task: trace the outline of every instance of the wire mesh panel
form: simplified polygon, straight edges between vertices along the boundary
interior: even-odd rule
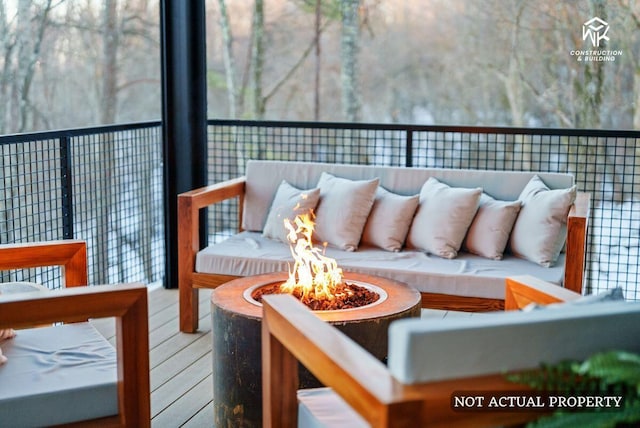
[[[514,171],[560,172],[574,175],[578,190],[590,193],[592,202],[588,228],[589,232],[586,260],[586,293],[597,292],[618,286],[624,288],[627,299],[640,300],[640,260],[640,131],[611,131],[422,126],[225,121],[209,121],[209,182],[214,183],[243,175],[246,161],[250,159],[268,159],[399,166],[457,168]],[[237,231],[238,206],[235,199],[209,210],[209,242],[216,242]]]
[[[145,282],[150,283],[161,281],[164,275],[164,223],[162,211],[162,144],[160,126],[128,129],[77,136],[72,139],[74,183],[73,187],[75,237],[87,241],[89,261],[89,283]]]
[[[590,217],[586,267],[586,292],[597,292],[619,286],[624,288],[626,297],[633,300],[640,300],[640,291],[636,285],[640,280],[640,202],[638,198],[640,187],[640,132],[619,132],[572,130],[523,130],[501,129],[483,130],[479,129],[474,132],[459,131],[435,132],[415,132],[413,138],[413,163],[417,166],[572,173],[579,191],[590,193],[592,202]]]
[[[0,137],[0,196],[0,243],[31,242],[70,238],[87,240],[89,284],[144,281],[146,283],[161,281],[164,275],[164,247],[162,191],[162,145],[160,123],[149,123]],[[2,273],[2,280],[27,280],[41,283],[50,288],[61,287],[61,273],[59,268],[38,268]]]
[[[396,166],[404,165],[406,158],[405,142],[407,133],[404,129],[372,128],[356,124],[295,123],[222,121],[209,121],[208,146],[209,183],[215,183],[244,175],[246,162],[250,159],[357,164],[374,164]],[[209,243],[219,242],[238,231],[238,199],[230,199],[208,209]]]
[[[59,141],[49,139],[41,139],[26,142],[14,141],[0,144],[0,243],[23,243],[44,240],[62,239],[64,235],[63,220],[60,214],[62,210],[63,181],[61,173],[64,161],[61,157]],[[60,268],[49,267],[0,272],[0,282],[29,281],[47,284],[53,289],[61,286]]]

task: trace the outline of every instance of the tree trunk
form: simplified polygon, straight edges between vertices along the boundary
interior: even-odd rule
[[[264,119],[265,107],[262,84],[262,79],[264,60],[264,0],[255,0],[253,19],[253,42],[252,46],[251,59],[253,75],[252,83],[253,105],[253,117],[258,120]]]
[[[225,0],[219,0],[220,14],[220,24],[222,32],[223,44],[223,55],[226,77],[227,91],[229,106],[229,114],[230,118],[235,119],[237,118],[237,102],[238,94],[235,81],[235,63],[233,53],[233,41],[229,18]]]
[[[358,16],[359,0],[343,0],[341,3],[342,27],[341,44],[341,59],[342,67],[341,72],[342,94],[342,106],[344,119],[349,122],[358,122],[360,119],[360,105],[358,89],[358,72],[357,67],[359,43],[359,21]]]
[[[314,96],[314,121],[320,121],[320,83],[321,61],[321,47],[320,43],[321,31],[321,19],[322,15],[321,10],[321,0],[316,0],[315,13],[315,63]]]

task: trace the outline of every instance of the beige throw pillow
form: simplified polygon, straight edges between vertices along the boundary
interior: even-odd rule
[[[277,190],[269,212],[267,218],[263,231],[263,236],[289,243],[287,236],[288,232],[284,225],[284,220],[288,218],[291,222],[297,215],[308,213],[316,208],[320,195],[320,189],[301,190],[291,185],[287,181],[283,180]]]
[[[418,248],[441,257],[451,259],[456,257],[469,227],[478,209],[480,197],[482,192],[482,188],[453,188],[432,177],[422,187],[420,195],[420,203],[407,238],[407,246]]]
[[[361,242],[370,245],[382,248],[386,250],[396,252],[400,250],[404,243],[419,202],[419,195],[407,196],[399,195],[388,191],[382,187],[378,187],[375,200],[364,229]]]
[[[566,239],[566,224],[568,213],[576,198],[576,185],[570,188],[550,190],[536,174],[525,187],[518,198],[522,201],[522,207],[514,226],[510,240],[511,251],[517,256],[539,264],[544,267],[551,267],[556,261]]]
[[[484,257],[497,260],[501,260],[505,249],[508,243],[511,231],[516,220],[521,207],[521,201],[500,201],[493,198],[485,193],[481,195],[479,208],[471,225],[467,233],[463,246],[466,251]]]
[[[316,209],[315,230],[314,235],[317,241],[327,243],[347,251],[356,251],[366,222],[374,201],[379,179],[357,181],[336,177],[323,171],[317,186],[320,190],[320,200]]]

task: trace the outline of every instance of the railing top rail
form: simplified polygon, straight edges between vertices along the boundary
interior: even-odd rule
[[[68,137],[83,136],[108,133],[157,127],[161,125],[162,121],[148,121],[144,122],[136,122],[121,124],[104,125],[84,128],[75,128],[47,131],[4,135],[0,135],[0,145],[28,141],[38,141]]]
[[[640,130],[635,130],[556,128],[497,127],[474,126],[434,125],[364,123],[330,122],[294,121],[267,121],[220,119],[208,119],[208,125],[219,126],[242,126],[276,128],[344,129],[357,130],[377,130],[421,132],[467,133],[484,134],[535,135],[620,138],[640,138]],[[117,132],[138,129],[158,127],[162,125],[162,121],[145,121],[120,124],[89,127],[4,135],[0,135],[0,145],[24,141],[32,141]]]
[[[499,127],[475,126],[433,125],[362,123],[334,122],[288,121],[270,121],[215,119],[209,119],[207,124],[222,126],[238,126],[284,128],[345,129],[387,130],[398,131],[427,132],[443,132],[489,134],[536,135],[570,136],[589,137],[640,138],[640,131],[636,130],[594,129],[554,128]]]

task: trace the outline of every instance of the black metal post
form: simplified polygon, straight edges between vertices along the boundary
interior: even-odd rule
[[[163,112],[164,197],[165,211],[165,288],[174,288],[178,287],[177,197],[179,193],[205,185],[207,180],[206,155],[207,129],[205,15],[205,0],[161,0],[161,17]],[[206,224],[201,229],[201,242],[205,242]]]
[[[71,148],[71,138],[68,136],[63,136],[59,139],[60,145],[60,156],[62,200],[62,215],[63,239],[73,239],[74,235],[73,186],[73,180]]]
[[[409,129],[406,132],[406,136],[405,159],[405,166],[408,167],[412,167],[413,165],[413,131]]]

